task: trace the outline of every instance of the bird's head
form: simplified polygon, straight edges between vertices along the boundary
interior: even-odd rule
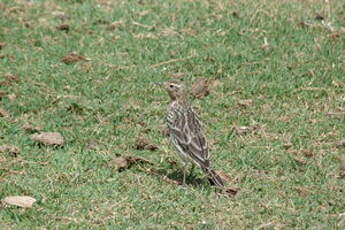
[[[162,84],[164,88],[165,88],[169,95],[172,100],[184,100],[186,96],[185,95],[185,88],[181,81],[167,81]]]

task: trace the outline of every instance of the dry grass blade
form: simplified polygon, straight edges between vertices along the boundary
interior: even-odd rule
[[[241,126],[233,125],[233,127],[238,135],[245,135],[249,133],[259,129],[260,127],[258,125],[248,126]]]
[[[4,204],[13,205],[24,208],[31,208],[32,206],[36,201],[37,200],[29,196],[8,196],[10,197],[5,197],[2,201]]]
[[[154,28],[154,26],[145,25],[135,21],[132,21],[132,24],[137,26],[145,28],[150,30]]]
[[[38,142],[42,144],[49,145],[63,145],[64,143],[64,139],[62,135],[60,133],[56,132],[43,132],[39,134],[35,134],[31,135],[31,139],[34,141]]]
[[[69,54],[64,57],[63,57],[61,61],[65,63],[66,64],[73,64],[80,61],[87,61],[91,60],[83,56],[77,54],[73,52]]]
[[[171,73],[167,74],[172,78],[174,79],[178,79],[178,80],[182,79],[187,75],[184,73]]]
[[[158,38],[155,34],[148,32],[150,33],[139,33],[134,35],[135,38],[140,40],[147,39],[156,39]]]
[[[119,21],[115,21],[111,23],[108,27],[109,30],[115,30],[120,27],[120,26],[124,24],[124,21],[120,20]]]
[[[251,99],[243,99],[245,100],[240,100],[238,101],[238,105],[244,107],[249,107],[253,105],[253,100]]]
[[[261,225],[256,228],[256,230],[267,229],[275,229],[275,225],[274,222],[268,222],[270,223],[266,223]]]

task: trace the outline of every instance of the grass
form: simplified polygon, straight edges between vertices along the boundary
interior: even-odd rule
[[[0,229],[345,229],[345,180],[339,177],[340,167],[339,159],[345,152],[335,144],[345,138],[345,83],[344,79],[345,49],[345,6],[342,0],[277,1],[273,0],[246,1],[190,1],[186,0],[128,1],[95,0],[75,1],[3,0],[0,4],[0,42],[7,43],[0,51],[0,90],[11,97],[3,96],[0,106],[11,115],[0,119],[0,145],[13,144],[21,150],[17,157],[7,153],[0,153],[0,199],[13,195],[29,195],[38,200],[30,210],[7,206],[0,207]],[[186,188],[166,181],[164,176],[181,181],[178,159],[164,134],[167,95],[151,83],[168,79],[172,73],[185,73],[185,80],[189,86],[199,77],[205,77],[214,82],[209,96],[193,102],[206,124],[211,146],[213,166],[231,175],[230,185],[240,189],[237,195],[230,197],[217,195],[200,172],[196,170],[196,183],[190,178]],[[42,127],[42,131],[60,132],[66,140],[63,147],[40,146],[30,139],[31,132],[22,128],[26,124]],[[108,162],[118,155],[138,156],[149,160],[153,165],[139,164],[121,172],[109,167]],[[134,146],[138,136],[144,136],[160,147],[157,151],[137,150]],[[66,65],[61,60],[72,51],[89,59]],[[257,127],[246,134],[237,133],[235,127]],[[251,98],[253,104],[241,107],[238,101]],[[68,24],[69,31],[56,29],[60,24]],[[325,24],[331,23],[331,28],[324,25],[317,15],[324,17]],[[159,174],[150,173],[154,168]]]

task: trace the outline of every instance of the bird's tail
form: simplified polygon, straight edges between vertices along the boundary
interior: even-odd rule
[[[212,184],[217,186],[219,187],[223,187],[225,186],[224,183],[223,179],[212,169],[208,168],[204,168],[203,170],[207,173],[209,179]]]

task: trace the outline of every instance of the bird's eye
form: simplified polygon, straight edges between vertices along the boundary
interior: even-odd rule
[[[171,88],[175,87],[171,84],[171,85],[168,86]]]

